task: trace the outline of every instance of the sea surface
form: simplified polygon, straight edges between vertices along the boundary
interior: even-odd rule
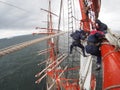
[[[35,84],[35,81],[39,78],[35,78],[35,74],[36,74],[44,68],[44,65],[40,66],[36,65],[44,60],[45,60],[46,56],[44,55],[42,55],[38,56],[37,53],[38,55],[37,51],[42,50],[46,48],[46,41],[44,41],[39,43],[28,47],[13,53],[0,57],[0,90],[45,90],[45,80],[43,80],[41,84]],[[20,43],[25,41],[32,40],[36,38],[44,37],[42,36],[44,35],[39,35],[35,36],[31,35],[22,35],[24,36],[19,36],[11,38],[8,38],[0,39],[0,49],[4,48],[8,46]]]
[[[42,41],[42,42],[32,45],[28,47],[15,52],[4,56],[0,57],[0,90],[46,90],[46,85],[45,80],[41,80],[43,81],[39,84],[35,84],[35,82],[38,78],[35,77],[35,75],[45,67],[44,65],[40,66],[36,65],[46,59],[46,55],[43,54],[43,55],[38,56],[37,50],[38,51],[42,50],[46,48],[47,48],[46,41]],[[16,44],[21,43],[26,41],[31,40],[38,38],[44,37],[44,35],[34,35],[36,36],[30,35],[22,35],[24,36],[20,36],[9,38],[0,39],[0,49]],[[69,41],[65,40],[69,37],[66,35],[60,37],[61,40],[59,44],[60,46],[60,51],[68,53],[69,46],[68,48],[67,43]],[[101,71],[97,73],[96,74],[98,83],[97,84],[101,85],[102,81],[102,71]],[[101,90],[101,86],[96,88],[98,89],[96,90]],[[71,44],[71,42],[68,43]]]

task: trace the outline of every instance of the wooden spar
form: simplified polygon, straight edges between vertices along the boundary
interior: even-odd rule
[[[69,68],[64,71],[69,71],[79,69],[80,67],[81,66],[77,66],[73,68]],[[62,72],[64,70],[60,69],[59,70],[55,70],[55,72]]]
[[[44,69],[39,73],[34,76],[37,77],[38,77],[49,68],[53,65],[52,64],[53,64],[57,61],[54,62],[47,67]],[[54,64],[54,68],[53,66],[51,70],[55,69],[55,67],[57,67],[67,56],[68,55],[64,56],[55,66]]]
[[[40,29],[51,30],[56,30],[56,31],[60,29],[55,29],[44,28],[36,27],[36,29]],[[61,31],[62,30],[60,30],[60,31]]]
[[[53,38],[60,35],[67,33],[65,32],[60,32],[60,33],[53,35],[45,36],[45,37],[32,40],[18,44],[11,46],[8,47],[0,50],[0,57],[13,52],[17,51],[29,46],[40,42],[48,39]]]
[[[46,53],[47,53],[51,50],[45,50],[47,51],[43,51],[37,54],[40,55]]]
[[[52,83],[52,85],[46,90],[49,90],[54,86],[56,82]]]
[[[54,65],[51,70],[55,69],[63,60],[66,60],[64,59],[68,56],[66,55],[58,62],[56,62],[58,63]]]
[[[99,15],[101,4],[101,0],[92,0],[92,9],[95,13],[95,17],[97,20]]]
[[[82,24],[79,26],[83,26],[81,28],[85,31],[90,31],[91,29],[95,29],[96,27],[95,23],[98,18],[100,10],[101,2],[101,0],[79,0],[80,7],[82,19],[80,24]]]
[[[58,80],[59,82],[59,79],[67,68],[68,67],[67,65],[64,69],[57,78],[58,79],[54,79],[57,81]],[[49,90],[53,87],[56,82],[55,82],[46,90]]]
[[[45,71],[49,68],[59,60],[65,56],[65,54],[64,54],[58,58],[56,59],[58,60],[54,61],[50,64],[44,69],[42,71],[35,75],[35,77],[38,77]]]
[[[38,66],[42,64],[43,64],[49,60],[49,58],[47,59],[42,62],[38,64]],[[60,54],[56,57],[58,58],[62,55],[64,54]]]
[[[48,48],[43,50],[37,51],[39,53],[44,52],[48,50],[50,50],[50,48]]]
[[[86,11],[87,7],[85,5],[85,0],[79,0],[79,1],[81,12],[82,19],[81,22],[83,25],[82,29],[86,31],[90,31],[90,29],[89,18],[87,14],[87,9]]]
[[[41,8],[41,10],[45,11],[53,15],[58,17],[59,16],[54,13],[48,10],[44,9]]]
[[[67,57],[67,55],[62,58],[51,70],[52,70],[55,68]],[[39,78],[35,83],[40,83],[43,78],[47,76],[47,73],[44,74],[41,78]],[[45,71],[45,69],[42,72]],[[35,77],[37,76],[35,75]],[[46,69],[47,70],[47,69]],[[38,76],[37,77],[38,77]]]
[[[46,72],[43,76],[36,81],[34,82],[38,84],[39,84],[43,78],[44,78],[48,75],[47,74]]]
[[[43,34],[55,34],[55,32],[34,32],[33,35],[38,34],[36,35]]]
[[[38,64],[38,66],[47,62],[49,59],[47,59],[42,62]]]

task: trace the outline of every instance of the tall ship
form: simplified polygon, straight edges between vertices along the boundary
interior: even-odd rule
[[[45,36],[41,38],[39,38],[29,41],[24,42],[1,49],[0,50],[0,57],[4,56],[8,54],[12,53],[43,41],[46,41],[47,47],[46,49],[39,51],[38,50],[38,55],[46,54],[46,59],[38,64],[39,65],[45,65],[45,68],[43,69],[35,75],[36,79],[35,83],[40,85],[42,80],[45,80],[46,84],[46,90],[120,90],[120,76],[119,78],[120,70],[120,35],[112,32],[111,31],[107,26],[105,33],[101,30],[98,30],[99,26],[97,20],[98,20],[102,2],[101,0],[60,0],[59,4],[58,13],[53,12],[53,10],[52,3],[54,3],[54,0],[49,0],[47,1],[48,5],[48,9],[41,8],[41,11],[45,14],[47,18],[46,23],[46,27],[40,27],[38,26],[34,29],[38,30],[42,30],[39,32],[33,32],[33,36],[34,35],[44,34]],[[96,69],[96,65],[97,60],[96,55],[91,54],[92,50],[88,54],[85,50],[85,56],[83,53],[82,49],[77,47],[77,45],[76,44],[71,55],[70,51],[71,45],[74,40],[73,40],[71,36],[77,29],[77,31],[81,30],[86,33],[85,34],[85,39],[79,41],[85,48],[88,44],[88,39],[92,31],[93,32],[92,34],[98,31],[102,33],[104,36],[100,42],[100,46],[99,47],[101,62],[100,66],[97,71]],[[55,20],[54,19],[56,16],[58,21],[57,28],[54,28],[53,23]],[[66,17],[67,15],[67,30],[66,27],[66,22],[63,21],[66,19],[65,15]],[[77,13],[81,14],[77,17],[76,15],[76,9],[78,10]],[[65,3],[67,3],[67,7],[66,5]]]

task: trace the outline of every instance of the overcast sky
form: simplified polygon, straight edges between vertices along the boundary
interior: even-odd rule
[[[43,11],[39,10],[42,8],[47,9],[48,7],[48,0],[0,0],[0,30],[7,30],[5,29],[14,30],[21,30],[36,29],[34,28],[38,26],[43,27],[47,26],[46,25],[46,23],[42,21],[46,21],[47,13]],[[100,15],[99,14],[99,19],[108,25],[108,27],[112,29],[113,30],[119,30],[120,26],[120,0],[100,0],[102,1]],[[50,0],[53,1],[52,6],[54,13],[59,14],[59,8],[60,0]],[[57,23],[57,18],[54,18],[54,23]],[[78,9],[80,8],[78,7],[77,7]],[[62,0],[65,1],[67,0]],[[78,6],[77,4],[76,6]]]
[[[34,27],[41,24],[41,22],[40,22],[42,18],[40,17],[44,17],[42,15],[43,12],[41,12],[40,8],[44,8],[46,6],[45,2],[46,4],[46,0],[0,0],[0,29],[25,29],[36,28]],[[14,6],[18,7],[19,8],[15,8]],[[7,4],[2,3],[4,2]]]
[[[114,31],[115,30],[119,30],[120,32],[120,0],[100,0],[102,1],[100,14],[99,17],[101,20],[107,24],[109,28],[110,28]]]

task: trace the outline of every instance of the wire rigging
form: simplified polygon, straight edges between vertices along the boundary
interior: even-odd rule
[[[0,2],[1,3],[2,3],[9,6],[13,7],[26,12],[28,12],[26,13],[30,12],[22,8],[12,4],[7,2],[1,1]]]

